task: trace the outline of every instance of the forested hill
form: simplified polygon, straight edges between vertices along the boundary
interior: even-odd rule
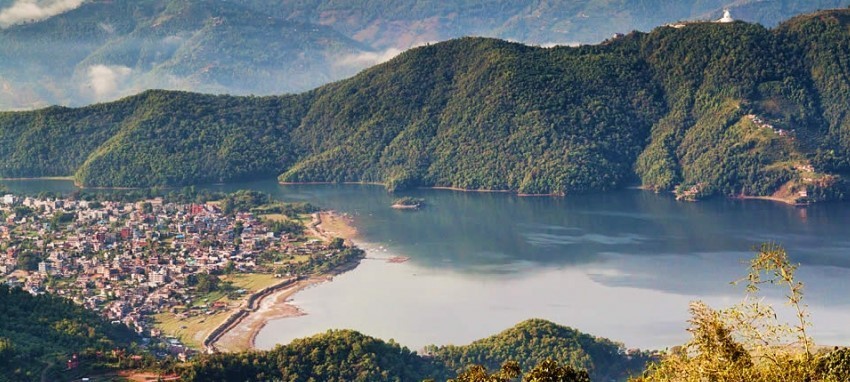
[[[622,381],[641,372],[652,359],[648,354],[635,351],[628,355],[622,345],[603,338],[596,337],[541,319],[530,319],[500,333],[464,346],[430,346],[425,349],[426,353],[447,366],[450,370],[459,373],[472,364],[479,364],[491,370],[498,369],[502,363],[513,360],[517,361],[523,370],[529,370],[547,359],[551,359],[579,370],[587,370],[592,381]]]
[[[517,361],[526,372],[547,359],[581,370],[591,367],[593,380],[606,381],[623,381],[631,375],[639,374],[651,359],[644,354],[625,354],[621,346],[606,339],[597,338],[544,320],[527,320],[495,336],[475,342],[467,346],[429,347],[427,355],[419,355],[391,341],[387,342],[349,330],[336,330],[297,340],[269,351],[209,355],[200,357],[186,366],[181,374],[184,381],[264,381],[268,380],[301,381],[418,381],[425,380],[444,381],[455,376],[474,364],[479,364],[490,370],[497,370],[504,361]]]
[[[139,338],[124,325],[113,325],[103,320],[98,314],[81,307],[62,297],[51,295],[34,296],[18,288],[11,288],[4,284],[0,284],[0,354],[0,381],[60,380],[55,374],[65,369],[64,363],[74,354],[78,355],[81,370],[88,370],[109,361],[110,356],[98,357],[95,353],[108,354],[117,349],[130,349],[132,340]],[[66,373],[62,380],[70,379],[68,375],[73,373]],[[56,365],[48,370],[44,369],[49,365]]]
[[[542,48],[483,38],[464,38],[414,49],[354,77],[298,95],[277,97],[235,97],[152,91],[111,103],[73,109],[55,107],[31,112],[0,113],[1,177],[74,175],[85,186],[128,186],[179,185],[280,175],[281,181],[383,182],[391,189],[419,186],[449,186],[470,189],[496,189],[530,193],[564,194],[613,189],[637,182],[661,191],[678,187],[683,195],[774,195],[794,199],[805,192],[812,199],[840,198],[840,174],[850,170],[847,63],[850,52],[850,10],[835,10],[795,18],[771,30],[748,23],[693,23],[678,27],[660,27],[650,33],[633,33],[595,46]]]

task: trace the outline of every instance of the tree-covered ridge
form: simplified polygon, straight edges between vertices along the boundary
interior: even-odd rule
[[[389,63],[349,80],[319,89],[309,112],[292,137],[309,155],[281,176],[281,181],[362,181],[387,182],[391,188],[424,185],[452,186],[468,189],[502,189],[530,193],[559,193],[615,188],[631,175],[630,167],[640,150],[650,123],[662,111],[657,91],[644,89],[649,77],[645,65],[618,49],[541,49],[490,39],[463,39],[407,52]]]
[[[172,186],[280,175],[285,182],[381,182],[391,190],[417,186],[444,186],[468,189],[497,189],[529,194],[564,194],[612,189],[639,182],[655,190],[679,190],[680,195],[775,196],[788,200],[843,199],[842,173],[850,169],[846,117],[846,45],[850,46],[849,10],[835,10],[797,18],[772,30],[748,23],[693,23],[620,37],[595,46],[542,48],[483,38],[464,38],[414,49],[354,77],[298,95],[279,97],[235,97],[152,91],[111,103],[76,109],[53,108],[23,113],[0,113],[0,153],[11,159],[0,166],[0,177],[73,175],[85,186]]]
[[[108,353],[117,348],[128,348],[134,335],[123,325],[113,325],[106,322],[96,314],[61,297],[50,295],[34,296],[18,288],[11,288],[4,284],[0,284],[0,353],[0,381],[23,381],[38,380],[42,371],[47,365],[62,362],[76,352],[88,362],[94,358],[94,352]],[[62,369],[64,365],[56,367]]]
[[[27,113],[0,113],[0,155],[7,159],[0,166],[0,174],[5,177],[61,176],[74,173],[86,185],[118,186],[183,185],[228,181],[260,176],[272,177],[294,160],[287,136],[288,128],[297,123],[301,98],[287,97],[271,98],[211,96],[179,92],[150,91],[112,103],[95,105],[77,109],[55,107]]]
[[[250,178],[273,176],[294,162],[293,150],[290,146],[288,132],[297,122],[301,99],[293,97],[271,98],[240,98],[224,96],[202,96],[186,93],[148,91],[141,95],[145,105],[138,109],[136,117],[125,121],[120,131],[93,152],[77,169],[76,176],[83,184],[113,186],[182,185],[232,181]]]
[[[726,195],[769,195],[796,175],[794,165],[806,165],[802,153],[818,145],[817,139],[823,135],[814,99],[816,91],[806,86],[806,76],[786,47],[779,43],[775,33],[756,25],[736,23],[731,25],[697,24],[678,29],[664,28],[646,36],[644,43],[646,55],[667,95],[668,112],[653,128],[650,142],[637,163],[637,171],[645,185],[657,189],[669,189],[678,184],[692,185],[703,184],[710,189],[707,193],[718,193]]]
[[[612,380],[623,381],[629,376],[643,370],[649,358],[642,354],[626,355],[620,345],[606,339],[597,338],[544,320],[537,319],[526,321],[501,333],[465,346],[428,347],[423,357],[393,342],[386,342],[349,330],[333,330],[266,351],[203,356],[189,364],[181,375],[187,381],[231,380],[250,381],[273,380],[296,381],[419,381],[428,379],[442,381],[456,377],[473,365],[481,365],[484,370],[497,371],[501,365],[509,361],[516,362],[521,371],[528,372],[540,364],[563,365],[579,370],[589,370],[593,380],[607,381]]]
[[[333,330],[311,337],[295,340],[290,344],[266,351],[204,356],[193,362],[182,372],[181,377],[183,381],[265,381],[269,380],[346,382],[357,381],[418,381],[428,378],[445,379],[447,373],[439,363],[419,356],[415,353],[391,341],[386,342],[349,330]]]
[[[798,59],[803,71],[809,75],[811,86],[817,90],[816,108],[825,122],[820,127],[827,132],[822,138],[822,146],[815,161],[826,170],[845,173],[850,171],[850,163],[847,156],[850,145],[850,118],[846,111],[846,105],[850,104],[850,65],[846,58],[850,53],[850,41],[847,37],[847,28],[850,23],[850,12],[819,12],[814,14],[797,17],[780,26],[777,31],[784,44],[788,45]]]
[[[587,370],[592,380],[599,381],[624,380],[629,376],[639,374],[652,359],[646,354],[639,352],[628,354],[622,345],[603,338],[594,337],[571,328],[540,319],[530,319],[491,337],[475,341],[466,346],[430,346],[425,349],[427,353],[445,364],[450,370],[459,373],[472,364],[478,364],[495,371],[499,366],[508,361],[516,361],[522,370],[528,371],[548,359],[581,370]]]

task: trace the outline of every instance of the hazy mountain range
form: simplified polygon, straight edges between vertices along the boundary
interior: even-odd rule
[[[0,109],[32,108],[54,104],[75,106],[117,98],[153,88],[245,95],[264,95],[298,92],[353,75],[357,71],[388,59],[410,47],[467,35],[494,37],[537,45],[597,43],[617,32],[644,31],[676,20],[720,18],[723,8],[730,8],[736,18],[771,26],[798,13],[848,5],[850,0],[714,0],[690,1],[630,0],[611,1],[593,0],[564,1],[548,0],[525,2],[501,0],[448,1],[377,0],[358,2],[330,0],[275,1],[257,0],[0,0]]]

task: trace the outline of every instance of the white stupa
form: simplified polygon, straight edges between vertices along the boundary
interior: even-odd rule
[[[717,21],[717,22],[722,23],[730,23],[735,21],[732,17],[729,9],[724,9],[724,14],[722,18]]]

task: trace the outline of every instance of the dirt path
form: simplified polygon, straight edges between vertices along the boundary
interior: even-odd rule
[[[40,378],[41,382],[50,382],[47,377],[47,374],[49,370],[55,366],[55,362],[49,362],[45,368],[42,372]]]

